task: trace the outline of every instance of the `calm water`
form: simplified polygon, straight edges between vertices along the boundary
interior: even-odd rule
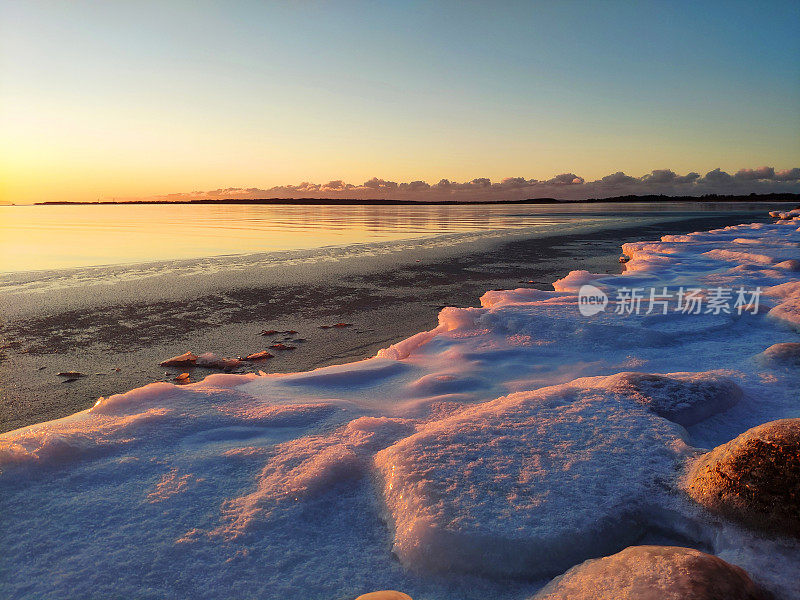
[[[765,205],[679,203],[649,204],[598,204],[566,205],[387,206],[149,205],[9,206],[0,208],[0,272],[15,272],[115,264],[129,264],[153,261],[324,247],[328,246],[419,238],[465,232],[528,228],[548,230],[570,224],[632,218],[667,212],[765,211]]]

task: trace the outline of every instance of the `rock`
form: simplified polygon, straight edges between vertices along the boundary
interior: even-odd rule
[[[410,596],[402,592],[391,590],[383,590],[368,593],[358,596],[355,600],[413,600]]]
[[[283,331],[282,333],[290,335],[294,335],[298,333],[298,331],[294,330],[285,330],[287,331]]]
[[[71,383],[76,381],[79,379],[76,377],[72,377],[65,379],[61,382],[64,383]]]
[[[343,328],[352,326],[352,324],[350,323],[340,322],[332,325],[332,327],[337,328]]]
[[[770,422],[750,429],[731,441],[718,447],[701,457],[692,465],[684,483],[685,489],[692,498],[712,512],[720,514],[751,527],[800,538],[800,417]]]
[[[289,346],[282,343],[276,343],[269,346],[272,349],[282,351],[289,350],[293,350],[297,348],[293,346]]]
[[[269,330],[261,330],[263,331],[259,335],[266,336],[271,336],[280,333],[278,330],[271,329]]]
[[[269,359],[275,356],[266,350],[254,353],[253,353],[245,357],[243,360],[248,361],[257,361]]]
[[[61,372],[57,373],[58,376],[70,378],[74,380],[75,379],[86,376],[83,373],[75,371],[64,371],[66,372]]]
[[[185,372],[184,372],[174,378],[174,381],[182,384],[190,382],[189,381],[190,377],[189,373]]]
[[[668,546],[631,546],[616,554],[602,558],[588,560],[574,567],[550,583],[535,596],[534,600],[767,600],[770,596],[756,586],[745,571],[715,556],[688,548]]]
[[[618,260],[620,264],[621,263],[626,263],[630,261],[630,257],[629,257],[625,255],[621,255]]]
[[[241,361],[235,358],[225,358],[217,356],[213,353],[210,352],[202,354],[196,358],[196,365],[201,367],[223,369],[232,369],[240,366]]]
[[[170,367],[181,367],[194,366],[198,357],[191,352],[186,352],[184,354],[170,358],[161,362],[159,366]]]
[[[761,363],[771,366],[792,367],[796,367],[800,366],[800,343],[795,342],[775,343],[757,356]]]

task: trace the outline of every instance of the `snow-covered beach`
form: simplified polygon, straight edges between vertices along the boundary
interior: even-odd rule
[[[390,346],[368,360],[287,375],[219,374],[183,387],[161,382],[102,399],[88,411],[0,435],[0,533],[4,542],[0,591],[8,598],[183,597],[352,598],[375,589],[398,588],[416,598],[530,598],[553,579],[579,563],[641,545],[685,546],[710,553],[745,570],[752,581],[781,599],[799,598],[800,542],[762,524],[769,515],[747,520],[706,503],[694,487],[708,452],[767,422],[800,417],[797,344],[800,319],[800,212],[777,215],[775,224],[757,223],[627,244],[621,249],[630,259],[619,276],[576,271],[553,283],[553,292],[524,288],[484,293],[479,308],[443,308],[437,327]],[[610,299],[605,309],[588,316],[579,311],[579,291],[588,284]],[[589,570],[572,573],[573,596],[599,586]],[[689,290],[697,303],[686,310]],[[558,594],[557,582],[542,593]],[[628,564],[643,560],[634,550]]]

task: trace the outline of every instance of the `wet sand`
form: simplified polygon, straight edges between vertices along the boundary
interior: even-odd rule
[[[524,287],[551,289],[554,280],[577,268],[598,272],[618,272],[621,243],[769,218],[732,212],[725,215],[693,216],[645,226],[609,228],[597,232],[514,240],[447,252],[418,246],[393,260],[361,259],[357,269],[348,261],[335,261],[312,270],[286,271],[271,282],[240,272],[235,284],[222,279],[216,287],[165,289],[130,296],[133,301],[109,301],[100,291],[88,293],[82,306],[67,301],[58,306],[58,299],[82,290],[65,290],[48,309],[11,311],[2,324],[0,358],[0,432],[63,416],[92,406],[98,397],[125,391],[153,381],[169,381],[183,370],[159,367],[160,360],[188,351],[234,357],[264,350],[277,341],[296,347],[292,350],[273,351],[274,359],[246,364],[236,372],[261,371],[269,373],[299,371],[371,357],[383,347],[436,325],[438,312],[442,306],[475,306],[485,290]],[[198,367],[188,371],[196,381],[215,371]],[[76,370],[86,375],[71,381],[57,373]],[[296,334],[261,335],[262,330],[296,330]],[[321,328],[341,321],[351,326],[338,328]]]

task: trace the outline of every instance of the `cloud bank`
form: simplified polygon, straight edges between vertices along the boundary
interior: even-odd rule
[[[360,199],[386,199],[431,201],[454,200],[458,201],[517,200],[532,198],[552,198],[572,200],[630,195],[661,194],[671,196],[699,196],[707,194],[745,195],[751,193],[800,192],[800,168],[777,170],[773,167],[743,168],[732,175],[718,168],[701,175],[695,172],[680,175],[669,169],[655,170],[640,177],[630,176],[620,171],[590,182],[573,173],[563,173],[546,180],[527,179],[523,177],[510,177],[494,183],[488,178],[477,178],[467,182],[455,182],[444,179],[432,184],[424,181],[396,182],[375,177],[361,184],[354,184],[336,180],[322,184],[305,182],[295,185],[285,185],[268,188],[229,188],[156,196],[161,200],[295,198]]]

